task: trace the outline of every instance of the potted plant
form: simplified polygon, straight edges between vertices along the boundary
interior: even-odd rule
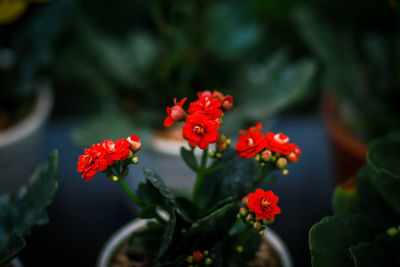
[[[259,187],[261,183],[272,183],[277,177],[274,172],[288,173],[286,167],[288,163],[297,161],[301,153],[300,149],[283,134],[261,133],[261,123],[242,131],[235,149],[230,148],[231,140],[219,132],[225,123],[223,114],[233,106],[233,98],[216,91],[204,91],[198,93],[197,99],[189,104],[189,109],[185,111],[183,101],[175,101],[165,121],[166,126],[183,121],[182,136],[189,142],[190,148],[181,147],[181,158],[196,174],[194,187],[192,192],[175,191],[168,188],[158,174],[150,169],[144,169],[145,182],[139,184],[136,190],[132,191],[127,184],[126,178],[129,172],[137,172],[129,166],[138,162],[137,153],[142,147],[139,137],[135,135],[114,142],[109,140],[93,145],[79,157],[78,170],[86,181],[90,181],[97,172],[103,172],[110,180],[120,184],[127,195],[141,208],[140,217],[121,229],[106,245],[99,257],[98,266],[107,266],[118,264],[137,264],[141,266],[247,266],[292,266],[290,257],[285,246],[269,227],[281,210],[278,205],[279,198],[270,190],[265,191]],[[200,150],[202,155],[199,162],[195,156],[195,150]]]
[[[295,9],[294,14],[295,22],[300,36],[322,66],[320,81],[324,91],[321,103],[321,108],[325,124],[331,138],[336,158],[339,181],[343,181],[349,177],[356,174],[357,169],[365,163],[367,149],[369,141],[376,137],[383,136],[399,128],[400,122],[400,113],[396,100],[399,96],[399,76],[396,70],[399,65],[399,57],[397,41],[399,37],[399,19],[396,8],[388,2],[376,2],[367,5],[363,2],[353,3],[347,7],[339,22],[337,16],[333,16],[330,8],[321,9],[302,6]],[[332,5],[340,8],[342,14],[342,7],[348,2]],[[370,21],[371,16],[376,19]]]
[[[367,156],[367,164],[359,170],[356,179],[357,185],[348,183],[337,186],[333,196],[333,207],[334,215],[324,218],[310,229],[310,247],[313,267],[348,266],[400,266],[400,256],[398,252],[400,248],[400,171],[398,163],[400,159],[398,152],[400,148],[400,134],[394,134],[389,136],[377,139],[371,142]]]
[[[45,162],[41,164],[39,168],[33,174],[28,183],[15,192],[1,195],[0,200],[0,266],[22,266],[19,260],[15,258],[26,245],[24,236],[29,235],[34,226],[41,226],[47,224],[49,220],[46,210],[51,203],[56,193],[58,184],[57,180],[58,154],[57,150],[50,154]]]
[[[17,10],[11,6],[24,7],[28,9],[18,20],[10,21],[11,17],[15,19],[18,14],[10,15],[10,19],[1,21],[0,30],[0,88],[0,166],[2,173],[0,180],[0,193],[15,191],[26,182],[27,178],[37,165],[42,152],[41,147],[44,125],[51,112],[53,101],[50,83],[47,79],[44,68],[51,59],[51,45],[62,25],[65,3],[60,2],[40,5],[32,3],[28,7],[28,1],[2,1],[0,5],[12,5],[7,8],[2,7],[2,12],[12,12]],[[21,168],[19,159],[21,155],[29,155],[24,162],[24,168]]]

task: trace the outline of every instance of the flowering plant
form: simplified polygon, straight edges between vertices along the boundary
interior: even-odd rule
[[[257,186],[264,182],[272,183],[276,178],[273,172],[277,170],[287,175],[286,165],[291,162],[297,162],[301,152],[297,145],[289,142],[289,137],[283,134],[261,133],[262,123],[241,132],[235,149],[230,148],[231,140],[219,132],[224,125],[223,114],[234,106],[232,97],[214,90],[199,92],[195,101],[190,103],[187,112],[183,108],[187,98],[177,101],[175,98],[173,107],[168,107],[164,125],[168,127],[175,123],[184,122],[182,129],[182,137],[188,141],[190,149],[181,147],[182,160],[196,173],[196,179],[192,194],[189,198],[183,194],[173,194],[164,184],[158,175],[149,169],[143,169],[147,182],[139,184],[135,192],[131,191],[125,181],[130,165],[139,162],[136,154],[141,148],[140,138],[135,135],[115,142],[107,140],[88,149],[79,157],[78,170],[86,181],[90,181],[97,172],[104,172],[112,181],[119,182],[130,198],[143,209],[138,217],[152,219],[147,228],[139,232],[135,232],[128,242],[127,257],[136,258],[144,254],[150,257],[150,262],[164,266],[201,266],[205,265],[222,266],[244,266],[254,258],[260,244],[265,228],[274,221],[276,216],[282,212],[278,204],[279,197],[271,191],[265,191]],[[195,155],[195,149],[203,150],[200,162]],[[163,218],[158,211],[164,211],[169,215]]]

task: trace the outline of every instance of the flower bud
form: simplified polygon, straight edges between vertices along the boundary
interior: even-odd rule
[[[216,154],[216,158],[221,158],[222,156],[223,155],[219,152],[217,153]]]
[[[188,263],[193,263],[194,258],[192,257],[194,256],[188,256],[186,260],[187,260]]]
[[[287,159],[282,157],[278,158],[278,159],[276,163],[277,167],[281,169],[285,168],[287,165]]]
[[[130,148],[134,153],[140,150],[142,145],[138,136],[137,135],[133,135],[129,137],[128,136],[127,141],[131,144]]]
[[[398,234],[399,231],[398,230],[396,227],[392,227],[387,230],[387,234],[390,236],[396,236],[394,235]]]
[[[242,253],[243,251],[243,247],[242,246],[238,246],[237,245],[236,250],[238,253]]]
[[[178,105],[174,105],[171,109],[171,115],[172,119],[176,121],[180,121],[185,120],[187,116],[185,112],[182,107],[183,106]]]
[[[112,174],[113,175],[109,175],[109,179],[110,179],[115,182],[117,182],[119,179],[117,176]]]
[[[264,235],[264,230],[260,230],[259,233],[259,235]]]
[[[226,110],[224,111],[230,110],[233,106],[233,100],[232,96],[228,95],[224,97],[221,104],[223,110]]]
[[[241,214],[239,213],[237,213],[237,217],[236,215],[237,219],[239,219],[241,218]]]
[[[254,223],[253,226],[254,228],[259,229],[261,228],[261,223],[258,221]]]
[[[217,150],[221,152],[223,152],[227,149],[227,145],[225,141],[219,141],[217,144]]]
[[[204,257],[202,253],[200,252],[202,251],[196,250],[198,251],[194,251],[193,254],[193,258],[195,262],[199,262],[203,261]]]
[[[226,141],[225,141],[228,146],[231,145],[231,139],[229,138],[227,138]]]
[[[247,209],[242,207],[239,211],[240,215],[245,216],[247,215],[248,211]]]
[[[215,154],[215,152],[211,150],[209,151],[208,152],[208,156],[212,158],[214,158]]]
[[[290,172],[286,169],[284,169],[281,171],[283,175],[286,175]]]
[[[291,152],[287,157],[287,158],[289,162],[296,163],[298,160],[298,156],[293,152]]]
[[[212,97],[217,99],[222,105],[222,102],[224,98],[223,94],[220,92],[216,90],[214,90],[212,94]]]
[[[256,162],[260,161],[260,154],[256,154],[254,157],[254,159]]]
[[[263,162],[262,161],[260,165],[263,167],[265,166],[265,163]]]
[[[247,220],[251,220],[253,218],[251,214],[248,214],[247,216]]]
[[[133,157],[132,159],[132,163],[135,164],[137,164],[139,160],[138,157]]]
[[[243,197],[241,201],[243,204],[243,205],[247,205],[247,204],[249,200],[248,196],[247,195]]]
[[[209,252],[210,251],[207,250],[203,251],[203,255],[206,256],[210,255],[209,254]]]
[[[272,156],[272,152],[269,150],[264,150],[261,154],[261,159],[266,162],[270,161],[270,160]]]
[[[205,265],[211,265],[212,263],[212,259],[210,258],[206,258],[205,263]]]

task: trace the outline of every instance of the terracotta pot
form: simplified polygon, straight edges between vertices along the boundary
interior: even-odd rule
[[[53,97],[48,84],[44,84],[39,90],[32,112],[18,123],[3,131],[0,131],[0,194],[8,192],[13,192],[19,189],[22,185],[26,183],[34,170],[39,163],[43,148],[44,126],[50,114],[53,103]]]
[[[342,183],[347,179],[355,175],[360,167],[366,163],[367,145],[353,136],[342,124],[338,115],[337,109],[338,109],[334,96],[332,94],[326,93],[323,97],[321,103],[321,110],[325,126],[328,132],[332,145],[337,174],[337,178],[336,184]]]
[[[135,219],[122,227],[113,235],[110,238],[103,247],[99,255],[97,263],[97,267],[109,267],[113,256],[117,248],[120,247],[123,242],[128,239],[133,232],[145,228],[148,220],[139,219]],[[269,228],[267,228],[264,233],[264,237],[276,252],[279,258],[282,267],[293,267],[293,263],[288,249],[278,234]]]

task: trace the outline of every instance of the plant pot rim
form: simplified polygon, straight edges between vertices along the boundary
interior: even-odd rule
[[[44,82],[46,83],[41,84],[34,104],[33,109],[28,115],[19,122],[3,131],[0,131],[0,149],[8,146],[18,142],[26,138],[33,132],[34,132],[43,125],[49,116],[53,105],[53,97],[49,82]]]
[[[113,255],[115,251],[126,238],[133,232],[144,227],[146,227],[146,223],[151,220],[138,218],[131,221],[123,226],[118,230],[110,237],[102,248],[98,257],[97,262],[97,267],[108,267]],[[264,234],[264,238],[268,240],[270,244],[279,256],[282,266],[283,267],[294,267],[293,262],[291,256],[287,247],[283,241],[276,232],[271,229],[267,227]]]

